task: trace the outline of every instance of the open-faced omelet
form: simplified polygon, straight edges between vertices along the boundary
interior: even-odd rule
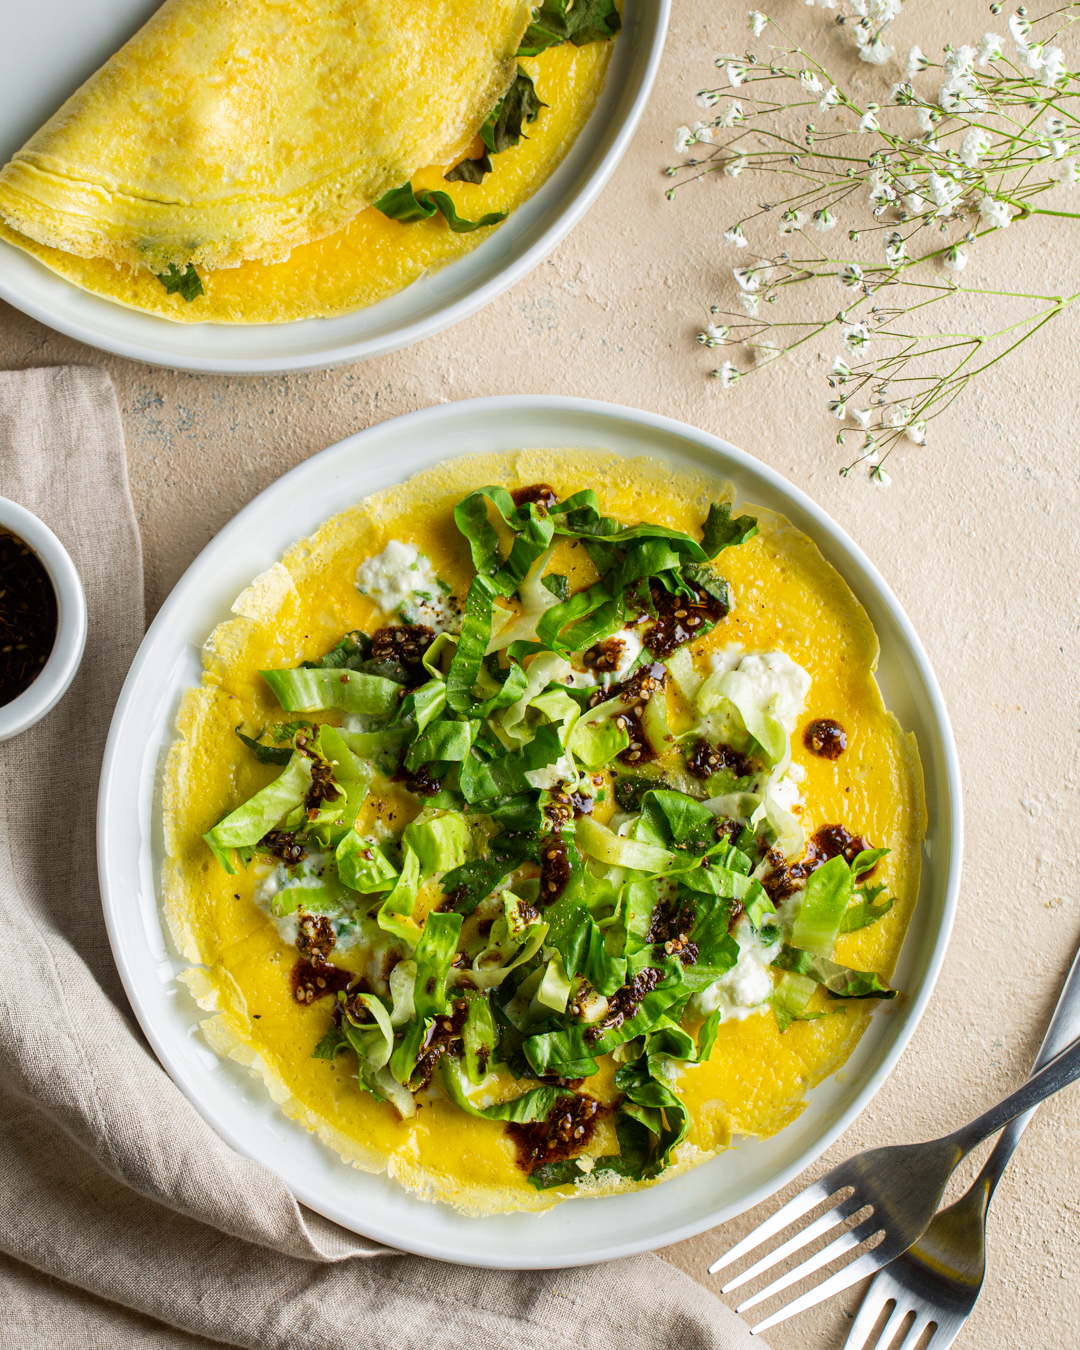
[[[569,0],[418,0],[407,7],[387,0],[168,0],[157,14],[60,108],[0,172],[0,235],[85,290],[180,322],[261,323],[337,315],[374,303],[472,248],[541,184],[569,148],[593,107],[620,22],[615,0],[575,5]]]
[[[185,697],[166,771],[164,908],[211,1046],[261,1075],[281,1108],[362,1170],[386,1170],[414,1193],[476,1213],[527,1209],[654,1184],[727,1148],[733,1133],[770,1136],[799,1115],[809,1089],[844,1064],[882,999],[917,895],[924,810],[917,749],[884,707],[873,673],[879,647],[864,610],[812,543],[780,517],[748,507],[733,515],[729,490],[702,475],[597,451],[529,451],[457,459],[341,512],[255,581],[207,643],[203,684]]]

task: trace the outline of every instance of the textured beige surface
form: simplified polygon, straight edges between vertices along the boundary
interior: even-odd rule
[[[709,304],[730,294],[722,229],[740,215],[731,193],[752,200],[753,183],[709,183],[670,206],[662,198],[672,128],[696,116],[691,92],[710,80],[717,51],[745,48],[744,7],[721,0],[675,0],[672,32],[655,94],[632,149],[589,216],[548,262],[481,314],[419,347],[367,364],[325,374],[245,380],[167,373],[94,353],[11,310],[0,309],[0,366],[8,368],[73,361],[104,363],[116,383],[124,416],[132,487],[146,552],[149,611],[153,612],[195,554],[236,510],[283,471],[349,432],[433,402],[507,392],[556,392],[625,402],[681,418],[730,438],[805,489],[853,534],[895,589],[930,652],[951,712],[964,774],[967,838],[964,884],[954,937],[937,992],[909,1050],[866,1114],[827,1156],[833,1162],[863,1147],[938,1133],[985,1106],[1025,1076],[1080,932],[1080,618],[1080,489],[1073,433],[1080,411],[1075,368],[1080,314],[1057,319],[1019,357],[934,424],[927,449],[906,448],[890,463],[895,485],[886,493],[836,475],[835,424],[824,414],[824,367],[812,349],[724,393],[703,375],[714,362],[692,340]],[[1044,1106],[1028,1131],[995,1199],[990,1222],[990,1275],[979,1307],[956,1344],[966,1350],[997,1350],[1017,1345],[1017,1324],[1030,1350],[1076,1350],[1080,1338],[1080,1087]],[[1063,232],[1030,222],[978,247],[964,279],[1014,283],[1022,272],[1035,289],[1077,289],[1080,253],[1063,245]],[[914,1],[894,31],[901,46],[971,40],[995,24],[981,2],[957,0],[923,19]],[[774,1350],[823,1350],[841,1343],[855,1296],[775,1329],[767,1338]],[[769,1212],[764,1210],[664,1254],[701,1279],[712,1254]],[[827,22],[794,0],[777,0],[791,30]]]

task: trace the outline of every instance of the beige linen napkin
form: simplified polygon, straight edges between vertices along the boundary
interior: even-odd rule
[[[733,1350],[761,1343],[714,1296],[656,1256],[647,1255],[590,1269],[549,1272],[496,1272],[445,1265],[388,1251],[302,1208],[276,1176],[236,1154],[210,1129],[158,1065],[129,1010],[111,957],[98,898],[94,838],[96,784],[110,715],[144,628],[140,540],[127,486],[122,429],[109,377],[93,368],[65,367],[0,374],[0,491],[44,518],[70,551],[86,588],[90,630],[82,669],[64,701],[38,727],[0,746],[0,1346],[5,1350],[50,1350],[58,1344],[119,1350],[224,1344],[270,1350],[408,1350],[583,1349],[617,1344],[621,1350]]]

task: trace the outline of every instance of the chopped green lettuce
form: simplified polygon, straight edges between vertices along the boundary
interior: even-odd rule
[[[183,269],[179,269],[174,262],[163,272],[156,275],[168,294],[179,294],[188,304],[204,294],[204,287],[194,264],[188,263]]]
[[[335,856],[339,876],[344,884],[353,890],[362,894],[370,894],[384,891],[393,887],[399,875],[381,848],[364,839],[353,829],[337,845]]]
[[[402,687],[394,681],[383,677],[355,672],[346,669],[304,668],[297,669],[269,670],[260,672],[285,711],[316,711],[324,709],[339,709],[346,712],[384,716],[395,710]]]
[[[311,784],[311,761],[294,751],[284,772],[270,784],[226,816],[210,831],[203,838],[226,871],[232,875],[235,871],[231,854],[234,849],[254,846],[292,810],[302,804]]]
[[[817,986],[815,981],[805,975],[792,971],[786,971],[774,987],[771,1000],[778,1027],[782,1033],[796,1020],[815,1020],[821,1017],[820,1013],[807,1013],[807,1007]]]
[[[792,929],[792,944],[797,948],[823,956],[831,956],[842,921],[852,894],[852,880],[849,865],[839,854],[811,873],[802,892]]]
[[[897,993],[874,972],[857,971],[815,954],[786,945],[773,962],[774,966],[807,978],[822,986],[835,997],[846,999],[879,998],[888,1000],[895,997]]]
[[[736,710],[746,732],[759,746],[769,767],[782,762],[789,752],[788,736],[780,721],[761,705],[759,692],[753,680],[741,671],[735,670],[709,676],[698,689],[695,695],[695,705],[701,713],[708,714],[729,705]]]
[[[841,934],[858,930],[875,922],[891,910],[895,902],[890,897],[877,904],[878,898],[886,888],[882,885],[860,887],[855,894],[859,897],[845,912],[842,918],[839,931]]]
[[[623,867],[656,875],[665,875],[686,865],[686,860],[666,849],[618,835],[586,815],[577,822],[575,838],[580,851],[605,864]]]
[[[460,867],[466,858],[471,844],[471,834],[464,816],[458,812],[445,812],[429,818],[422,816],[405,827],[402,839],[404,848],[414,853],[418,860],[422,874],[426,877]]]
[[[235,731],[237,736],[252,752],[259,762],[274,764],[281,766],[288,764],[292,754],[292,746],[268,746],[253,738],[246,736],[237,725]]]
[[[588,769],[594,770],[604,766],[629,747],[629,733],[624,725],[620,725],[615,718],[607,717],[601,720],[589,720],[582,718],[577,721],[569,738],[568,747],[572,755]]]
[[[468,1096],[469,1079],[466,1068],[458,1058],[444,1055],[441,1060],[442,1079],[452,1100],[469,1115],[490,1119],[522,1124],[545,1120],[560,1099],[568,1095],[566,1090],[555,1087],[542,1087],[533,1089],[513,1099],[484,1108],[477,1108]]]
[[[474,221],[459,217],[453,200],[446,192],[424,189],[415,193],[410,181],[402,186],[389,191],[374,203],[375,208],[392,219],[405,223],[428,219],[440,211],[452,231],[456,233],[470,232],[497,224],[506,219],[508,211],[487,213]]]
[[[578,46],[600,41],[609,41],[617,35],[621,27],[621,18],[613,0],[543,0],[523,38],[518,50],[518,56],[535,56],[549,47],[569,41]]]

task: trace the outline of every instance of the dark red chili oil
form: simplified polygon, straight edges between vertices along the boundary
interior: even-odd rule
[[[507,1123],[505,1130],[515,1144],[517,1165],[528,1174],[545,1165],[579,1153],[588,1146],[598,1124],[609,1109],[587,1094],[569,1094],[557,1099],[550,1113],[544,1120],[528,1124]]]
[[[730,769],[736,777],[744,777],[754,773],[754,766],[747,757],[726,744],[713,746],[706,740],[699,738],[694,744],[686,760],[687,771],[695,777],[703,781],[725,769]]]
[[[837,855],[842,855],[849,864],[869,846],[863,837],[851,834],[842,824],[823,825],[813,836],[801,861],[789,864],[784,862],[780,854],[768,856],[775,865],[772,870],[762,878],[762,886],[775,904],[792,894],[809,875]],[[868,877],[874,873],[872,869],[863,876]]]
[[[572,875],[572,865],[570,861],[568,845],[560,834],[553,832],[543,839],[540,845],[540,857],[541,871],[539,904],[546,905],[552,903],[561,895]]]
[[[833,719],[823,718],[811,722],[805,730],[803,738],[805,747],[813,754],[834,761],[847,749],[847,735],[841,724]]]
[[[559,499],[554,489],[546,484],[538,483],[514,490],[511,494],[515,506],[519,508],[531,503],[536,503],[548,509],[557,504]]]
[[[654,580],[650,585],[651,599],[657,616],[656,621],[643,636],[644,645],[653,656],[662,660],[671,655],[681,646],[693,640],[710,627],[726,617],[728,610],[724,603],[701,588],[691,585],[693,596],[691,600],[684,595],[670,593]]]
[[[30,546],[10,531],[0,528],[0,705],[10,703],[27,689],[39,675],[52,651],[57,634],[58,614],[55,592],[44,565]]]
[[[666,667],[658,662],[639,667],[635,674],[606,690],[597,690],[590,697],[590,707],[609,700],[618,699],[629,706],[615,716],[616,725],[628,732],[629,747],[618,755],[620,762],[633,767],[655,759],[664,747],[653,747],[646,734],[642,720],[644,705],[664,686],[667,676]]]
[[[300,1004],[309,1005],[317,999],[334,995],[340,990],[346,990],[356,978],[351,972],[321,960],[316,962],[300,959],[295,963],[290,976],[293,998]]]

